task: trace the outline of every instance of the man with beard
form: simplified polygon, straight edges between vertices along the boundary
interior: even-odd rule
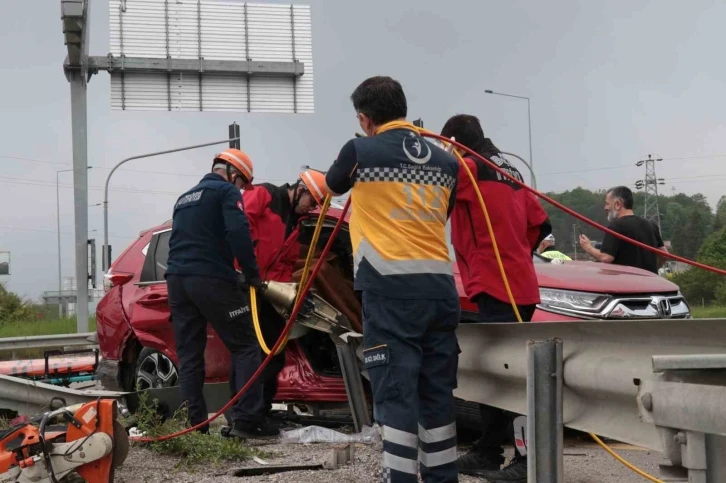
[[[660,234],[659,228],[650,221],[635,215],[633,211],[633,195],[631,190],[624,186],[619,186],[609,190],[606,194],[605,207],[610,224],[608,228],[613,231],[662,251],[668,253]],[[580,235],[580,245],[587,253],[600,262],[634,267],[643,269],[657,274],[659,268],[665,263],[665,257],[659,256],[653,252],[624,241],[606,232],[600,249],[593,247],[591,241],[584,235]]]

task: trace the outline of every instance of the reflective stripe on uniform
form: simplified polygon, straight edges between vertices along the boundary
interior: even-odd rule
[[[431,429],[425,429],[419,424],[419,437],[422,442],[427,444],[441,442],[456,436],[456,427],[455,422],[447,425]]]
[[[382,427],[383,433],[383,438],[385,441],[412,448],[418,448],[418,439],[417,435],[403,431],[385,425]]]
[[[416,460],[400,457],[387,452],[383,452],[383,467],[410,474],[417,475],[417,462]]]
[[[354,256],[354,272],[357,272],[358,266],[364,257],[381,275],[395,275],[418,274],[424,273],[429,274],[436,274],[453,275],[453,269],[451,261],[425,259],[407,260],[384,260],[376,251],[370,243],[363,239],[358,246]]]
[[[431,453],[427,453],[422,450],[419,450],[419,461],[425,466],[429,468],[445,465],[450,463],[457,462],[457,447],[453,447],[442,451]]]

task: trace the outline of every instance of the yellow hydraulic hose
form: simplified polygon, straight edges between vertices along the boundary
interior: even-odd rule
[[[308,273],[309,269],[324,221],[332,199],[331,195],[327,195],[323,204],[308,252],[304,269],[295,302],[297,304],[302,291],[302,287],[304,287],[308,277]],[[256,291],[254,287],[250,287],[250,300],[252,319],[255,332],[258,342],[264,353],[269,355],[271,351],[266,344],[262,332],[258,316],[257,305]],[[288,339],[287,334],[284,340],[275,353],[276,356],[283,351],[287,343]]]
[[[601,447],[618,461],[631,470],[637,474],[650,481],[656,483],[664,483],[663,481],[656,478],[641,470],[630,463],[616,453],[602,441],[601,441],[599,437],[592,433],[589,433],[591,437],[595,440],[597,444],[601,446]]]
[[[330,206],[332,199],[332,197],[329,193],[325,198],[322,206],[320,215],[314,231],[306,259],[299,286],[304,287],[307,281],[309,275],[309,271],[312,264],[312,259],[323,227],[325,216]],[[299,299],[301,295],[301,291],[298,291],[296,298],[295,303],[299,302]]]

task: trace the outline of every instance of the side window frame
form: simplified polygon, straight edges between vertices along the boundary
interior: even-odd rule
[[[146,254],[140,275],[139,280],[136,284],[138,286],[146,286],[166,283],[165,279],[158,280],[157,273],[157,264],[156,257],[159,246],[159,242],[163,234],[171,231],[170,228],[153,233],[150,243],[145,247],[146,251]]]

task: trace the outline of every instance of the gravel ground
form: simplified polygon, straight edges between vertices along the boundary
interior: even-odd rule
[[[356,444],[353,463],[335,470],[298,471],[251,477],[234,477],[234,471],[241,468],[263,466],[251,460],[237,463],[231,463],[215,468],[200,468],[192,473],[173,469],[180,459],[160,456],[140,447],[133,448],[123,466],[116,471],[115,483],[160,483],[164,482],[187,483],[275,482],[280,483],[345,483],[349,482],[374,483],[380,482],[380,451],[372,445]],[[564,453],[565,483],[621,483],[640,482],[644,480],[623,466],[594,444],[570,439],[566,444]],[[256,446],[268,455],[263,459],[271,465],[310,465],[322,463],[331,448],[341,445],[323,444],[261,444]],[[646,472],[657,476],[657,468],[662,459],[659,453],[641,450],[623,445],[617,445],[613,448],[625,458]],[[482,482],[486,480],[461,475],[460,483]],[[506,454],[512,455],[511,447]]]

